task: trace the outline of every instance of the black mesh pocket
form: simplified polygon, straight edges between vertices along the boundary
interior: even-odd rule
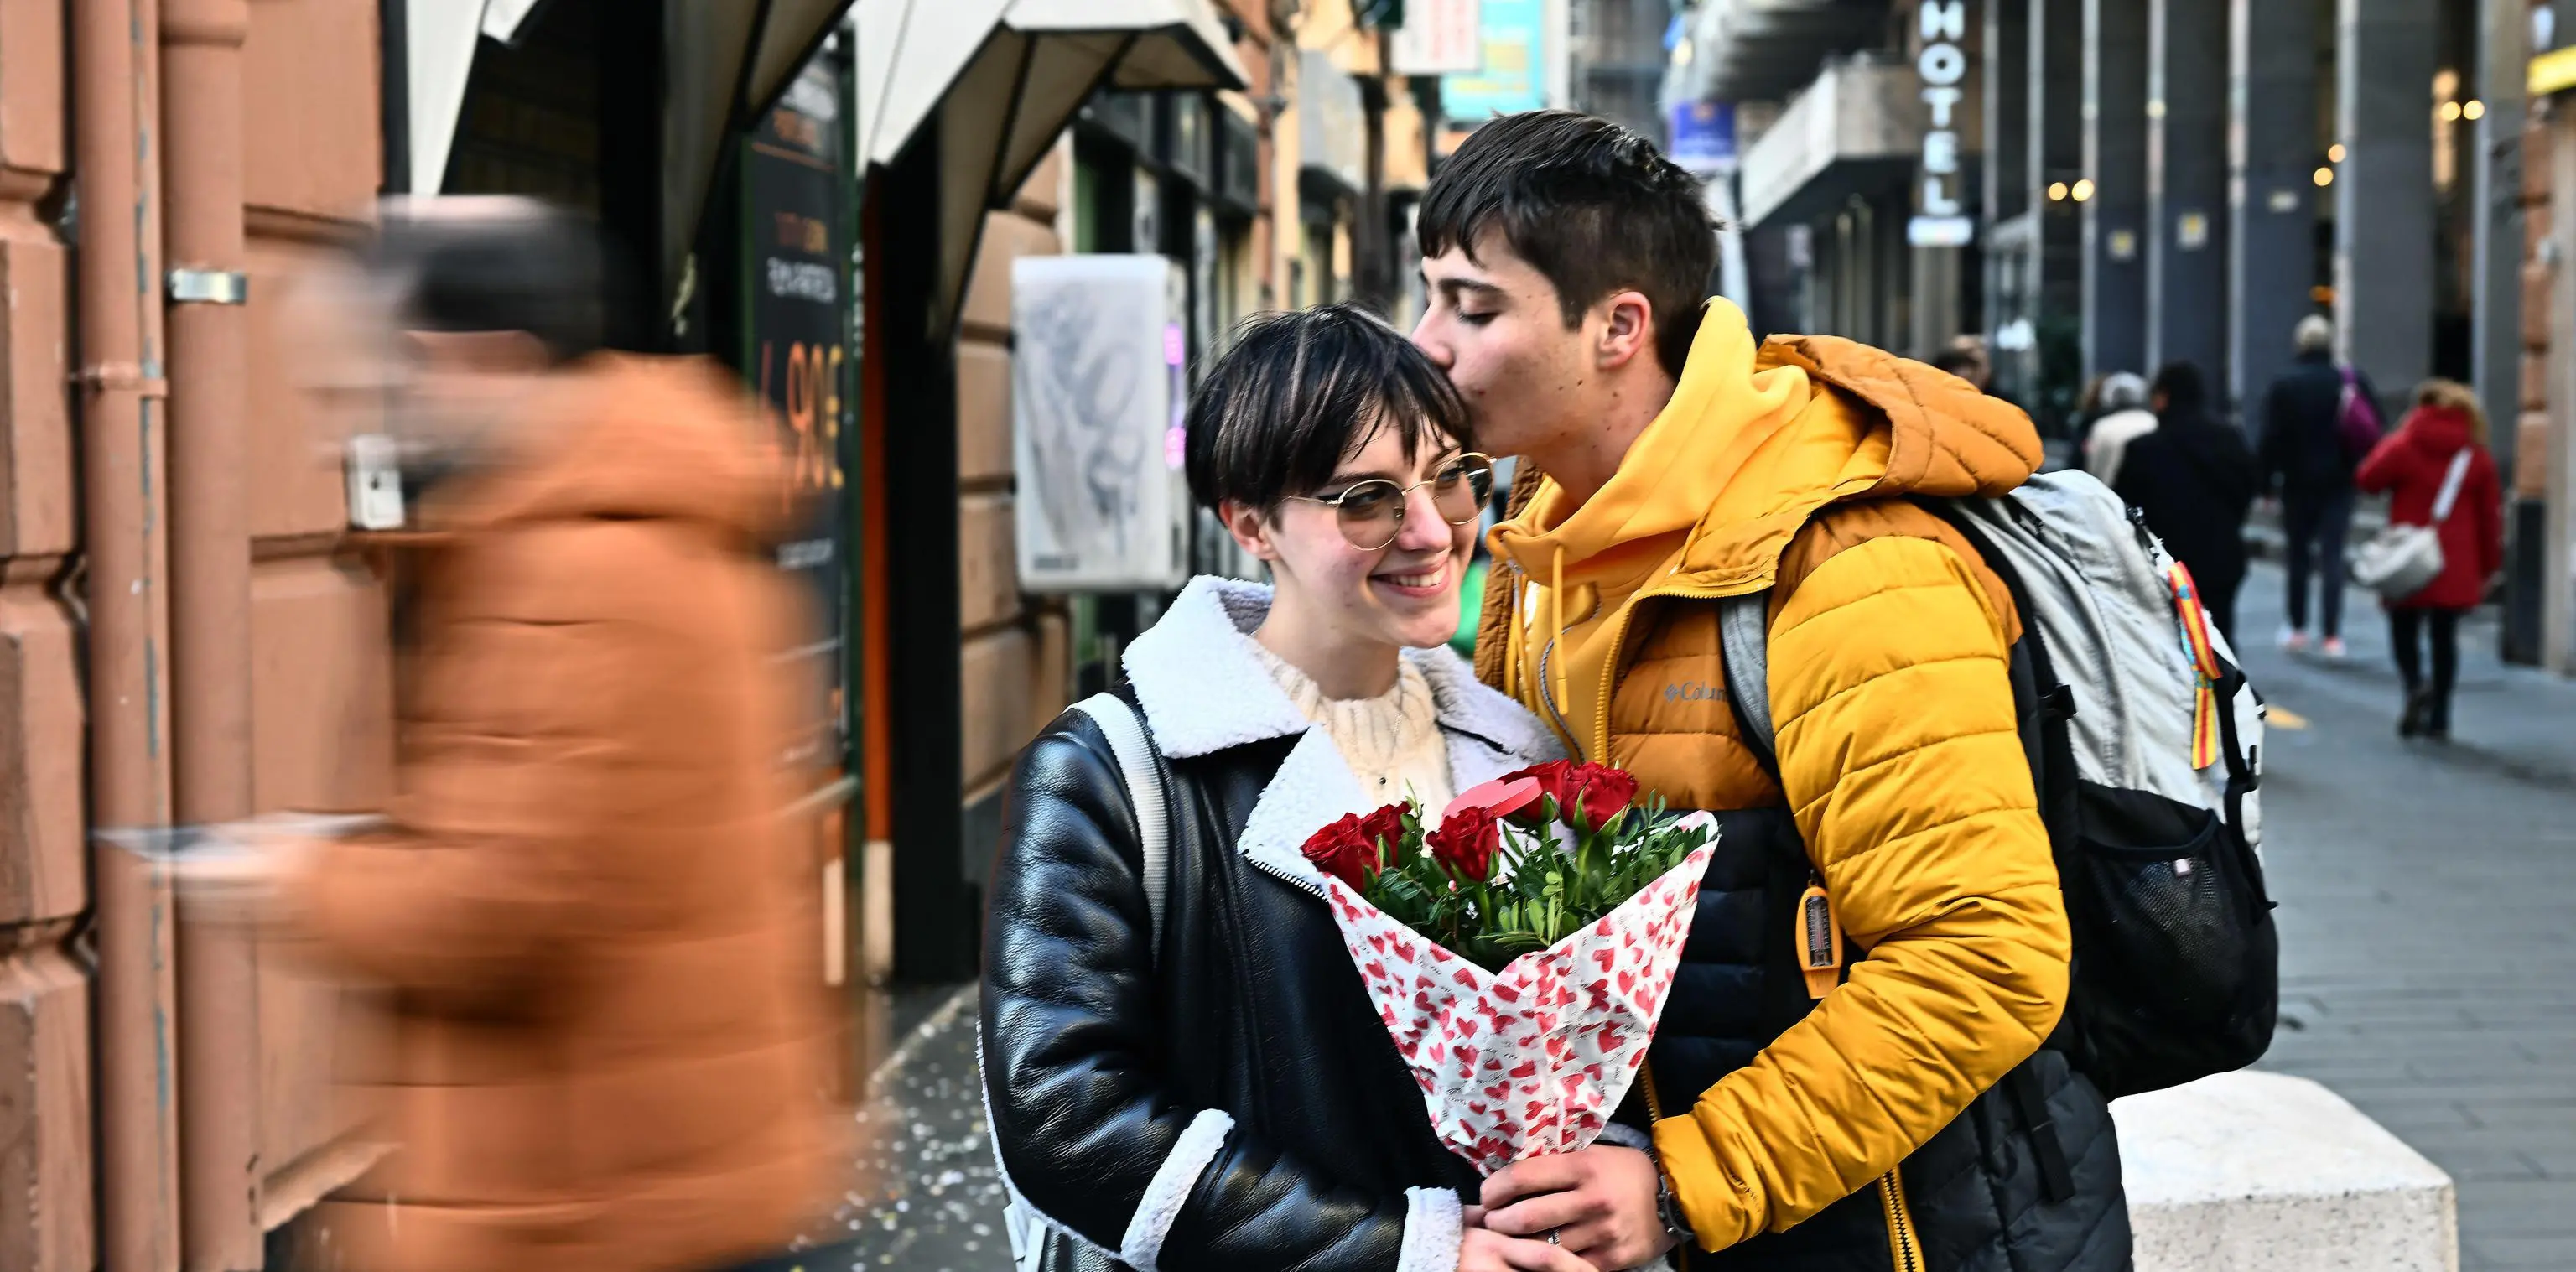
[[[2079,835],[2063,881],[2076,930],[2075,1009],[2091,1053],[2086,1067],[2114,1094],[2148,1089],[2249,1063],[2269,1043],[2277,953],[2268,907],[2242,841],[2217,813],[2142,792],[2087,785],[2080,791]]]
[[[2114,846],[2086,837],[2087,879],[2105,943],[2093,950],[2099,972],[2116,974],[2130,992],[2150,994],[2162,1001],[2166,1015],[2196,1020],[2225,1012],[2244,973],[2247,952],[2243,920],[2246,905],[2217,858],[2225,829],[2214,812],[2195,810],[2204,824],[2187,840],[2176,844],[2147,847]]]

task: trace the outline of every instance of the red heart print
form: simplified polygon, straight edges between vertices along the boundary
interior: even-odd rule
[[[1634,970],[1623,969],[1614,977],[1620,990],[1624,993],[1633,993],[1636,979]]]
[[[1506,1002],[1517,1003],[1521,997],[1520,992],[1512,983],[1505,981],[1498,981],[1494,987],[1495,996]]]
[[[1616,955],[1615,951],[1607,947],[1594,949],[1592,955],[1593,959],[1599,966],[1602,972],[1607,973],[1611,968]]]
[[[1473,989],[1476,983],[1474,978],[1468,970],[1462,967],[1453,974],[1454,981],[1462,987]]]
[[[1382,955],[1387,951],[1388,943],[1386,936],[1382,933],[1372,933],[1367,935],[1366,940],[1373,950]]]
[[[1521,1064],[1509,1071],[1508,1076],[1517,1079],[1526,1079],[1534,1076],[1537,1069],[1536,1060],[1524,1060]]]

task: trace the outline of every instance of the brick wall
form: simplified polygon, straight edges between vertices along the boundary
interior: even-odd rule
[[[1020,257],[1058,254],[1065,249],[1056,229],[1068,149],[1060,144],[1032,175],[1008,210],[988,213],[978,259],[964,299],[957,357],[957,412],[962,758],[967,816],[966,865],[979,878],[998,828],[996,795],[1019,748],[1069,702],[1071,656],[1068,618],[1059,603],[1023,597],[1016,574],[1011,403],[1011,266]]]

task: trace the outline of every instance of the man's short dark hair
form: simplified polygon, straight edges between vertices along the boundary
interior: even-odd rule
[[[1929,365],[1948,373],[1974,382],[1984,367],[1984,359],[1973,350],[1954,347],[1939,350],[1931,360]]]
[[[1496,118],[1476,128],[1443,167],[1426,191],[1416,224],[1422,252],[1434,258],[1457,246],[1474,260],[1479,238],[1489,229],[1555,286],[1565,321],[1571,328],[1591,306],[1619,289],[1633,289],[1647,297],[1657,329],[1657,353],[1664,368],[1678,378],[1697,330],[1716,256],[1715,223],[1705,205],[1702,184],[1638,133],[1608,120],[1561,110],[1541,110]]]
[[[1425,445],[1473,445],[1465,404],[1440,368],[1385,321],[1354,305],[1336,304],[1310,310],[1263,315],[1247,320],[1191,398],[1186,417],[1185,468],[1192,497],[1210,510],[1225,502],[1269,512],[1291,496],[1308,494],[1330,483],[1340,465],[1384,429],[1394,430],[1410,459]]]
[[[578,215],[528,199],[429,200],[388,207],[367,259],[369,269],[390,286],[399,322],[414,329],[452,332],[525,331],[543,343],[556,363],[570,362],[603,347],[610,266],[596,227]]]

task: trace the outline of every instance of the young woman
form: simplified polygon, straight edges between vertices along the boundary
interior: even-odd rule
[[[2435,378],[2418,387],[2414,410],[2368,455],[2355,476],[2360,491],[2391,494],[2389,518],[2393,524],[2436,525],[2443,553],[2443,571],[2424,589],[2401,602],[2387,605],[2393,653],[2404,684],[2405,701],[2398,729],[2401,736],[2448,740],[2451,723],[2451,699],[2458,668],[2457,630],[2460,619],[2483,599],[2487,583],[2503,565],[2499,471],[2487,447],[2487,421],[2472,390],[2456,382]],[[2422,667],[2422,633],[2430,629],[2432,675],[2428,684]]]
[[[1460,1199],[1479,1179],[1431,1134],[1420,1092],[1371,1007],[1300,847],[1318,826],[1407,795],[1436,811],[1456,792],[1559,753],[1550,734],[1443,648],[1459,622],[1458,586],[1492,481],[1491,461],[1473,452],[1464,407],[1440,371],[1393,329],[1357,308],[1340,306],[1255,320],[1214,368],[1188,409],[1186,467],[1192,493],[1274,577],[1273,587],[1200,577],[1124,655],[1123,700],[1140,715],[1156,751],[1168,846],[1158,941],[1137,815],[1107,735],[1082,711],[1060,717],[1023,753],[1013,780],[1010,820],[992,890],[980,1024],[985,1087],[998,1154],[1018,1204],[1048,1221],[1039,1262],[1048,1268],[1367,1269],[1388,1272],[1586,1272],[1570,1250],[1477,1229]]]

